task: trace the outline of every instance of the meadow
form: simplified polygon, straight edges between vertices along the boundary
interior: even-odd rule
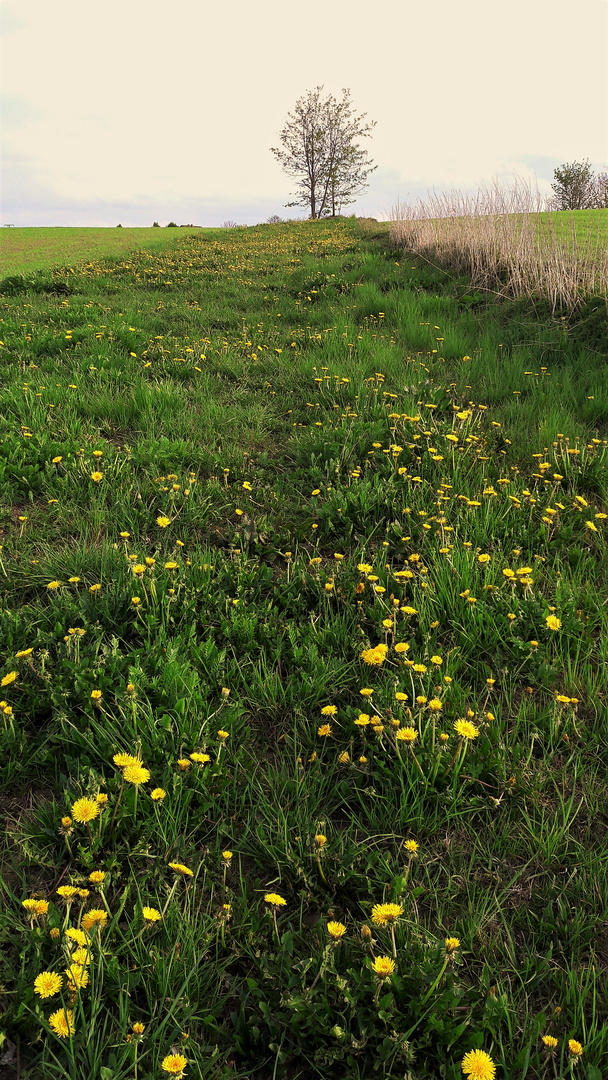
[[[607,654],[608,398],[605,303],[591,294],[570,310],[542,297],[496,295],[390,241],[389,226],[350,219],[174,234],[169,245],[1,280],[0,535],[3,853],[0,1048],[8,1075],[24,1080],[157,1080],[168,1075],[219,1080],[366,1080],[607,1078],[608,1066]]]

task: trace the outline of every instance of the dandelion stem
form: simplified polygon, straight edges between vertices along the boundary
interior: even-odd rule
[[[169,905],[171,901],[178,883],[178,879],[176,878],[173,884],[172,888],[168,897],[165,903],[163,910],[161,914],[163,919],[165,915]]]
[[[116,804],[114,810],[110,825],[110,830],[111,832],[115,820],[118,807],[120,803],[123,790],[124,786],[124,773],[122,779],[121,786]]]
[[[424,1006],[424,1005],[428,999],[432,994],[436,988],[446,969],[448,962],[449,957],[446,955],[443,965],[439,973],[425,996],[421,1002],[420,1007]]]

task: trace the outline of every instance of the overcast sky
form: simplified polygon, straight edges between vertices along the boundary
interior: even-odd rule
[[[405,0],[398,2],[341,0],[272,2],[115,0],[4,0],[0,9],[2,36],[2,224],[102,226],[186,223],[215,227],[230,219],[252,225],[272,215],[306,217],[304,209],[286,209],[294,184],[270,151],[297,100],[318,85],[337,98],[349,87],[355,112],[377,123],[370,138],[360,140],[377,166],[367,190],[346,212],[386,219],[397,202],[410,202],[432,190],[475,190],[479,184],[537,178],[539,192],[550,195],[554,168],[565,162],[589,160],[595,172],[608,168],[608,4],[603,0]]]

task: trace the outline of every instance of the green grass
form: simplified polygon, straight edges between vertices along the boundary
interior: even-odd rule
[[[141,249],[161,251],[175,243],[175,230],[155,228],[128,228],[41,227],[37,228],[16,227],[0,229],[0,263],[3,275],[22,274],[50,268],[56,265],[75,266],[80,262],[95,259],[119,257]],[[180,229],[180,234],[192,234],[201,230]]]
[[[2,282],[0,475],[3,804],[6,832],[1,879],[3,1031],[19,1052],[22,1078],[158,1079],[171,1052],[187,1058],[186,1078],[458,1078],[467,1052],[488,1054],[501,1080],[575,1076],[601,1080],[608,1059],[606,791],[608,416],[604,311],[591,299],[577,316],[552,318],[547,304],[485,299],[448,275],[388,246],[385,230],[349,220],[174,235],[172,245]],[[90,928],[88,984],[70,994],[65,972],[73,945],[64,930]],[[62,992],[42,999],[33,982],[44,971],[63,975]],[[101,794],[108,800],[88,825],[73,805]],[[74,1038],[56,1035],[48,1018],[71,1008]],[[372,916],[378,904],[395,904],[395,927]],[[123,773],[119,753],[135,756],[147,772]],[[397,966],[384,980],[371,967],[382,956]],[[90,894],[61,898],[64,885]],[[28,898],[49,909],[28,913]],[[144,906],[163,916],[147,924]],[[334,941],[327,923],[346,928]],[[568,1040],[584,1048],[576,1063]]]

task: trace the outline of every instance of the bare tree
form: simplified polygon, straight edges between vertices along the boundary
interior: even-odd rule
[[[593,208],[598,209],[608,209],[608,172],[603,172],[596,177],[593,184],[594,194]]]
[[[355,145],[355,140],[368,135],[375,122],[362,126],[361,122],[366,114],[354,117],[350,102],[350,91],[344,88],[342,102],[331,96],[322,101],[320,86],[297,101],[294,113],[289,113],[287,122],[279,136],[284,149],[270,148],[272,152],[291,175],[297,177],[298,197],[285,206],[309,206],[310,218],[320,218],[329,214],[335,217],[336,207],[354,201],[351,196],[361,192],[368,174],[376,168],[367,160],[365,151]]]

